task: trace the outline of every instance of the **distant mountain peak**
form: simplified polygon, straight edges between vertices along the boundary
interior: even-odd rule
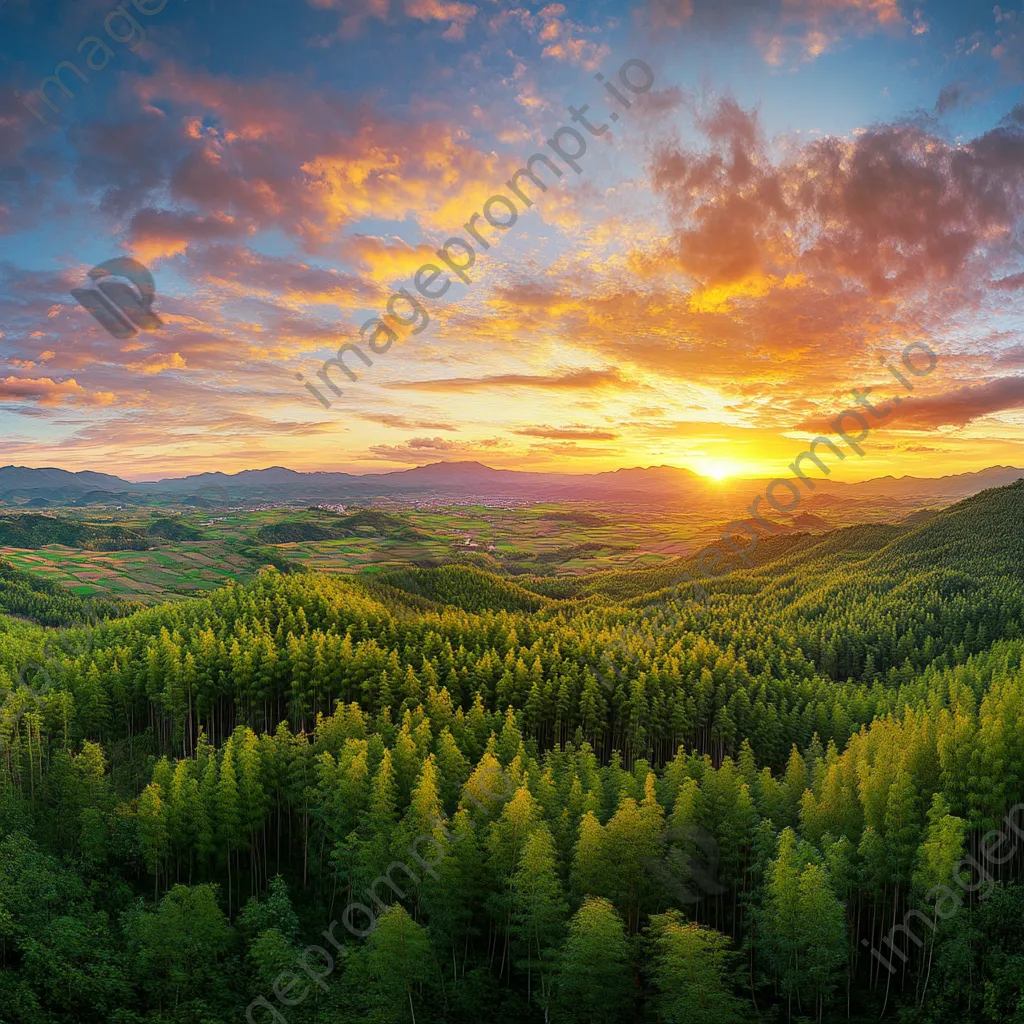
[[[705,498],[728,513],[735,502],[737,514],[769,481],[735,479],[716,485],[688,469],[666,465],[627,467],[595,473],[554,473],[525,468],[495,468],[476,460],[453,459],[428,463],[408,469],[359,474],[332,471],[302,472],[277,465],[227,474],[217,471],[136,483],[93,471],[72,472],[56,468],[0,467],[0,499],[17,504],[40,499],[67,504],[82,504],[89,492],[103,491],[108,502],[131,501],[193,495],[214,484],[232,499],[275,502],[366,501],[392,496],[468,502],[515,500],[521,502],[606,501],[655,506]],[[1024,477],[1024,470],[1000,466],[936,479],[888,476],[850,483],[819,479],[809,501],[823,506],[840,500],[845,504],[884,497],[894,501],[944,503],[961,500],[985,488],[998,487]]]

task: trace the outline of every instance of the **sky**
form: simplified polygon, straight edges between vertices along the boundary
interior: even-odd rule
[[[937,475],[1024,463],[1024,9],[958,0],[667,0],[529,5],[496,0],[270,0],[0,0],[0,463],[100,470],[135,480],[275,466],[372,473],[446,460],[475,460],[503,468],[583,473],[640,465],[674,465],[715,477],[776,475],[850,407],[873,427],[861,458],[836,467],[834,479]],[[140,261],[153,277],[158,325],[114,337],[70,292],[98,287],[89,269],[120,256]],[[537,182],[515,174],[533,154]]]

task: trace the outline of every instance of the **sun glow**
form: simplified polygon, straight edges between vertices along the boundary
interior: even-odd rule
[[[715,458],[703,458],[694,460],[693,470],[701,475],[716,481],[723,481],[737,474],[739,470],[738,464],[730,460]]]

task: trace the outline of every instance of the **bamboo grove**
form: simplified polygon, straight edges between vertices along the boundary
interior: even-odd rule
[[[502,578],[465,565],[433,566],[366,580],[268,569],[251,584],[133,614],[66,615],[61,629],[0,619],[0,1020],[41,1024],[67,1020],[201,1024],[243,1020],[255,996],[269,993],[302,949],[425,834],[443,850],[436,877],[423,873],[383,892],[375,929],[364,939],[348,935],[345,965],[299,1004],[278,1008],[288,1021],[638,1021],[1015,1020],[1024,993],[1022,861],[1015,847],[990,869],[987,884],[967,886],[963,858],[985,864],[986,839],[1024,795],[1024,546],[1018,536],[1024,489],[1019,485],[983,494],[919,523],[780,539],[713,584],[703,606],[674,584],[685,566],[571,579]],[[930,910],[940,886],[960,894],[943,917]],[[497,772],[509,783],[497,797],[483,783]]]

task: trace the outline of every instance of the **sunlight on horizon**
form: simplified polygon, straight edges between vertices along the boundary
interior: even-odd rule
[[[744,467],[739,463],[733,460],[718,458],[699,458],[692,460],[691,465],[692,470],[702,476],[718,481],[722,481],[744,473]]]

